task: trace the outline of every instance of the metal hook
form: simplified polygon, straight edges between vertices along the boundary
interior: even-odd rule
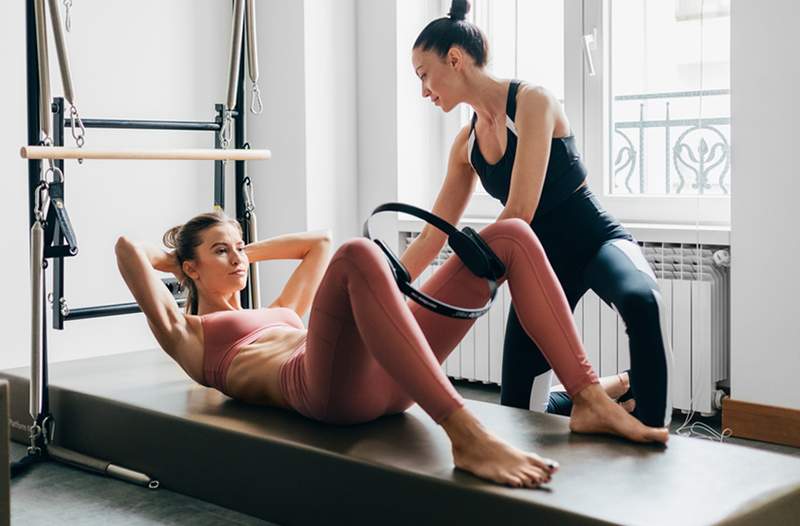
[[[78,148],[82,148],[85,142],[85,128],[83,123],[74,104],[71,104],[70,109],[71,133],[75,141]],[[81,164],[83,163],[83,159],[79,158],[77,163]]]
[[[252,86],[252,90],[250,110],[254,115],[260,115],[263,111],[263,102],[261,97],[260,90],[258,84],[254,82]]]
[[[230,144],[232,139],[233,129],[232,130],[233,124],[232,111],[226,109],[222,127],[220,131],[220,136],[223,149],[226,149]]]
[[[67,32],[71,32],[71,14],[72,0],[64,0],[63,5],[64,3],[65,9],[65,27]]]
[[[53,164],[52,163],[53,161],[51,160],[51,165],[47,169],[45,173],[45,181],[49,187],[49,183],[64,183],[64,176],[62,170]],[[47,176],[51,174],[53,175],[52,181],[48,182],[47,180]]]
[[[255,209],[254,200],[254,195],[253,186],[249,176],[243,180],[243,186],[245,206],[245,211],[250,212]]]
[[[47,209],[49,206],[49,195],[48,193],[49,185],[46,179],[40,182],[36,189],[34,196],[34,216],[36,221],[42,223],[45,221],[47,214]]]

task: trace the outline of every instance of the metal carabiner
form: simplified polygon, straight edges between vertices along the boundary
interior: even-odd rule
[[[220,137],[223,149],[227,149],[231,142],[233,133],[233,119],[231,110],[225,110],[224,120],[220,132]]]
[[[255,115],[260,115],[264,109],[259,87],[257,83],[254,82],[252,86],[251,93],[251,100],[250,111]]]
[[[75,141],[78,148],[82,148],[85,142],[85,128],[83,123],[74,104],[71,104],[70,111],[71,133]],[[78,159],[79,164],[83,162],[83,159]]]
[[[247,176],[243,181],[243,187],[245,206],[245,212],[249,213],[254,210],[255,210],[253,185],[249,176]]]
[[[67,32],[71,32],[71,14],[72,0],[64,0],[63,3],[65,7],[65,28]]]
[[[36,221],[42,223],[45,221],[47,214],[47,210],[49,206],[49,193],[48,195],[49,185],[46,179],[39,183],[34,194],[34,216]]]
[[[50,164],[45,173],[45,181],[48,185],[48,188],[50,183],[64,183],[64,176],[62,170],[55,165],[53,160],[49,160]],[[51,173],[53,177],[48,183],[47,178]]]

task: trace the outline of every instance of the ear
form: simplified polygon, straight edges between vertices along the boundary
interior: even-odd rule
[[[182,270],[185,275],[194,281],[197,281],[199,278],[199,274],[196,269],[194,264],[189,261],[184,261],[182,264]]]
[[[465,55],[463,49],[458,46],[452,46],[448,51],[446,58],[446,63],[450,66],[457,71],[459,71],[463,68],[465,59]]]

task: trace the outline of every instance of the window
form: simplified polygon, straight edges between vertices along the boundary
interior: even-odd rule
[[[494,0],[473,0],[472,17],[490,39],[490,71],[498,77],[517,78],[545,86],[562,101],[583,152],[593,190],[612,213],[624,221],[676,223],[729,224],[732,183],[730,128],[730,0]],[[496,214],[501,208],[480,190],[467,212],[475,216]],[[446,128],[448,146],[456,130],[471,117],[465,108]]]

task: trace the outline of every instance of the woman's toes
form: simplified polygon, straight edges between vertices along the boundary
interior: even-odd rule
[[[551,472],[555,472],[558,468],[558,463],[550,459],[543,458],[537,455],[533,454],[529,454],[528,457],[530,464],[544,471]]]
[[[551,478],[548,473],[537,468],[527,468],[526,472],[531,480],[535,483],[536,486],[549,482]]]
[[[518,488],[523,486],[523,480],[520,476],[508,475],[507,478],[507,484],[512,487]]]

